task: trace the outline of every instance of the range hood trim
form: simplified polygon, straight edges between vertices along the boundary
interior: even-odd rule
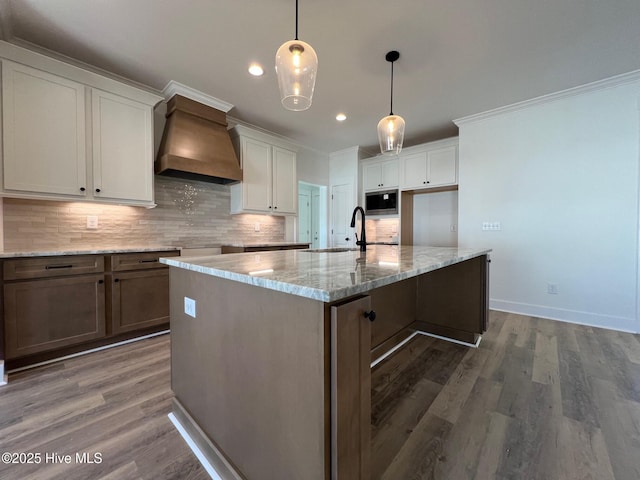
[[[157,174],[224,184],[242,181],[243,176],[237,156],[227,129],[226,113],[177,94],[167,102],[166,122],[154,168]]]

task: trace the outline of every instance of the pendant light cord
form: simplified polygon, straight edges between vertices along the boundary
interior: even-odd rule
[[[298,40],[298,0],[296,0],[296,8],[295,27],[295,40]]]
[[[394,75],[393,70],[394,66],[394,62],[392,60],[391,65],[391,92],[390,111],[390,115],[393,115],[393,79]]]

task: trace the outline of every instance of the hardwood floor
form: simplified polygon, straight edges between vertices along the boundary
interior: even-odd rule
[[[479,479],[612,479],[625,480],[640,479],[640,336],[499,312],[491,312],[489,328],[477,350],[422,336],[416,337],[400,352],[376,366],[372,373],[372,479]]]
[[[4,480],[50,479],[107,480],[151,479],[204,480],[209,477],[168,418],[172,394],[170,387],[169,335],[157,337],[10,375],[8,385],[0,388],[0,452],[41,453],[40,463],[21,465],[0,463],[0,478]],[[76,463],[76,453],[86,453],[93,459],[96,453],[101,453],[101,463]],[[71,456],[71,464],[47,462],[46,453]]]
[[[404,348],[375,367],[372,376],[372,479],[404,480],[409,479],[595,479],[640,480],[640,336],[492,311],[489,328],[477,350],[418,335]],[[169,336],[162,336],[11,375],[9,385],[0,388],[0,452],[41,453],[41,464],[15,465],[0,464],[0,477],[4,480],[49,479],[109,480],[146,479],[207,480],[207,475],[167,417],[172,396],[169,377]],[[75,453],[101,453],[102,463],[76,464]],[[70,464],[45,462],[45,454],[72,455]]]

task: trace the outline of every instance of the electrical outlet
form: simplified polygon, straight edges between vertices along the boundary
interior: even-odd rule
[[[453,232],[457,232],[457,225],[455,224],[451,224],[450,227],[450,231]]]
[[[188,297],[184,297],[184,313],[194,318],[196,318],[196,302],[195,300]]]
[[[256,232],[260,232],[260,223],[254,223],[254,231]]]
[[[86,228],[89,229],[98,229],[98,216],[88,215],[90,216],[87,216],[86,224]]]
[[[482,230],[485,231],[497,231],[501,230],[501,223],[499,222],[483,222],[482,225]]]
[[[396,234],[397,232],[398,225],[395,222],[393,225],[392,223],[391,229],[391,233]]]
[[[550,294],[557,295],[558,293],[558,286],[557,284],[547,283],[547,293]]]

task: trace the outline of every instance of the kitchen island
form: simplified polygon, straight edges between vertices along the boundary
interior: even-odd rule
[[[173,415],[223,478],[267,479],[367,479],[370,475],[370,367],[372,358],[395,346],[412,331],[422,330],[473,341],[486,329],[487,301],[488,250],[397,246],[375,246],[364,252],[348,249],[279,251],[190,258],[187,262],[174,257],[161,260],[170,267],[171,341],[172,387],[175,394]]]

